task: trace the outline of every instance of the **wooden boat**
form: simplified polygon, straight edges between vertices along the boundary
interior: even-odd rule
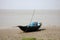
[[[39,26],[16,26],[19,27],[22,31],[27,32],[36,31],[37,30],[41,27],[42,23],[41,22]]]
[[[42,23],[39,23],[40,25],[38,25],[38,22],[36,23],[34,22],[34,25],[33,26],[16,26],[19,27],[21,30],[25,32],[35,31],[38,30],[41,27]],[[33,11],[33,13],[30,23],[32,22],[33,16],[34,16],[35,10]],[[37,24],[37,25],[36,24]]]

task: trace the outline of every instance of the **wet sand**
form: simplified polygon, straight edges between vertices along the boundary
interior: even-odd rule
[[[20,40],[25,37],[26,38],[33,37],[37,39],[38,40],[60,40],[60,27],[55,26],[57,27],[52,27],[48,26],[50,27],[40,27],[42,28],[38,31],[32,32],[27,32],[27,33],[22,31],[18,28],[14,28],[10,29],[12,28],[8,29],[0,29],[0,40]]]

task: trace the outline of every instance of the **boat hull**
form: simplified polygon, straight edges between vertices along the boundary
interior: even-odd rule
[[[38,26],[16,26],[19,27],[22,31],[26,32],[29,32],[38,30],[41,26],[42,24]]]
[[[35,27],[31,27],[23,26],[18,26],[22,31],[27,32],[34,31],[38,30],[40,26]]]

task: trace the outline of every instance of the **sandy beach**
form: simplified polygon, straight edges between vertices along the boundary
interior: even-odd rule
[[[41,27],[40,30],[41,31],[29,32],[26,33],[24,32],[18,28],[15,28],[17,27],[10,29],[12,28],[8,29],[0,29],[0,40],[23,40],[21,39],[25,37],[26,38],[32,37],[37,39],[38,40],[42,40],[40,39],[45,40],[60,40],[60,27],[55,26],[53,27],[49,27],[45,26],[47,27]]]

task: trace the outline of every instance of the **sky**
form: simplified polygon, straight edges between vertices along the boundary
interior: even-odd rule
[[[60,9],[60,0],[0,0],[0,9]]]

